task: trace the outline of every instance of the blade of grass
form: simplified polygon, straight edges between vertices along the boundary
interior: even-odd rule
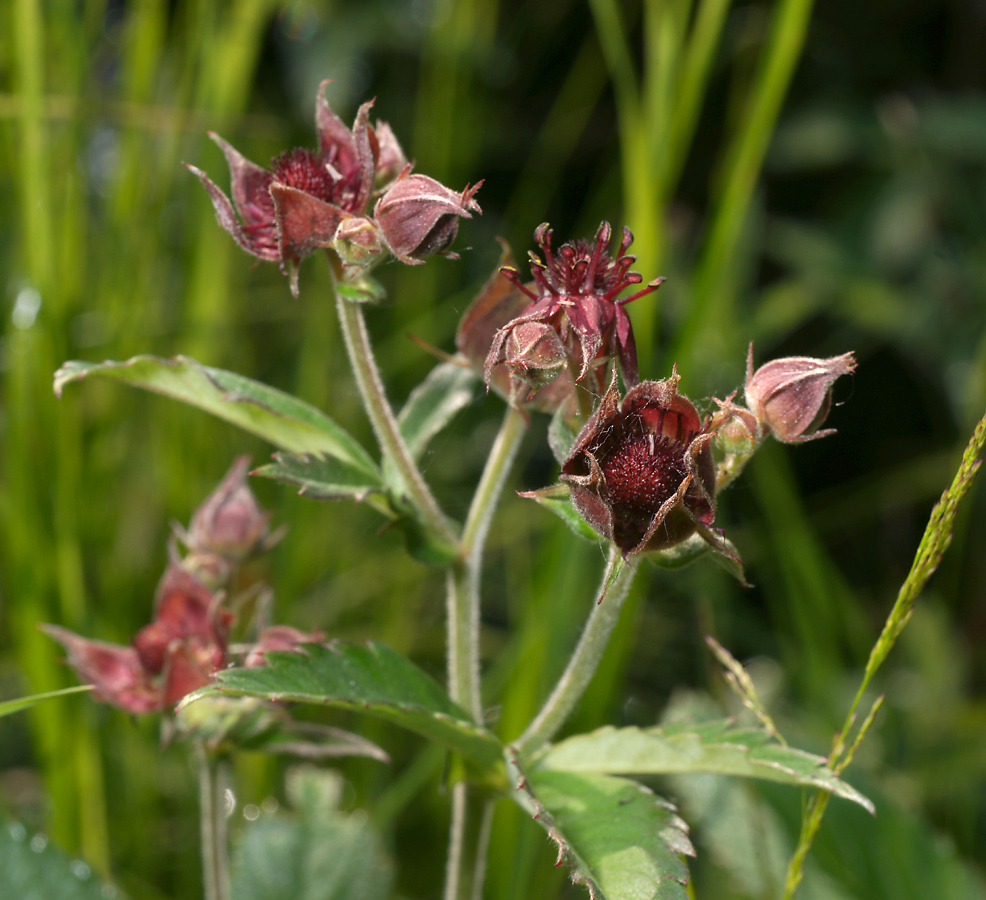
[[[833,771],[842,771],[855,753],[863,736],[869,730],[882,699],[878,699],[864,721],[856,738],[848,741],[859,705],[876,672],[883,663],[911,616],[916,601],[929,579],[940,563],[951,541],[953,526],[959,505],[969,490],[982,462],[981,457],[986,440],[986,415],[974,430],[952,482],[933,509],[909,571],[879,637],[873,646],[858,690],[847,715],[842,730],[836,734],[829,763]],[[802,819],[801,833],[786,875],[784,900],[793,898],[803,877],[804,862],[821,825],[830,795],[820,791],[810,801]]]

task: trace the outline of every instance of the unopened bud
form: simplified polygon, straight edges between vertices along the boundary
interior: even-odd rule
[[[268,535],[269,513],[262,512],[245,481],[249,463],[249,457],[243,456],[237,459],[221,483],[198,509],[192,519],[188,534],[189,545],[191,550],[217,554],[233,561],[245,560],[259,549]]]
[[[387,249],[379,228],[373,221],[366,217],[353,216],[344,218],[339,225],[331,245],[344,264],[361,268],[367,268],[375,263]]]
[[[374,216],[392,253],[405,264],[419,262],[428,256],[445,253],[457,234],[459,217],[471,218],[471,211],[481,213],[480,205],[472,198],[483,182],[456,193],[429,176],[410,174],[396,179],[374,208]]]
[[[751,343],[748,358],[746,383],[744,390],[747,403],[760,422],[766,425],[777,439],[786,443],[798,443],[832,434],[834,429],[818,430],[830,410],[832,386],[838,378],[854,371],[856,363],[852,353],[825,359],[795,357],[772,360],[753,372],[753,349]]]
[[[563,345],[555,330],[546,324],[535,322],[522,322],[513,328],[507,338],[505,345],[505,362],[514,377],[530,386],[532,392],[553,382],[567,367],[567,356]]]
[[[735,392],[724,400],[716,400],[720,407],[718,413],[714,416],[710,427],[716,435],[715,444],[726,454],[744,454],[751,453],[756,449],[763,437],[763,430],[754,413],[734,402]]]

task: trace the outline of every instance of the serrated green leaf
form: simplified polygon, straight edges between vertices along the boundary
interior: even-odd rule
[[[558,847],[559,863],[566,862],[573,868],[572,880],[586,886],[593,900],[687,900],[688,869],[683,857],[695,854],[688,836],[688,829],[671,804],[653,794],[648,788],[628,779],[605,775],[537,770],[522,775],[512,760],[517,781],[516,800],[532,813]]]
[[[296,453],[323,453],[338,459],[379,482],[379,469],[363,447],[333,420],[315,407],[293,396],[235,373],[203,365],[192,359],[180,356],[169,359],[150,356],[138,356],[122,362],[112,361],[97,363],[67,361],[54,375],[54,391],[59,397],[65,385],[91,377],[110,378],[176,399],[206,411],[268,441],[281,449]]]
[[[294,769],[288,775],[287,792],[296,811],[292,816],[279,812],[247,824],[234,850],[232,864],[232,896],[239,900],[385,900],[391,893],[392,865],[383,850],[379,837],[363,815],[343,813],[337,807],[342,788],[340,776],[335,773],[309,769]]]
[[[49,842],[46,836],[40,834],[30,835],[20,822],[0,820],[0,895],[13,900],[61,900],[123,900],[123,894],[114,886],[96,877],[88,865],[80,860],[71,860]]]
[[[688,723],[660,728],[605,727],[588,734],[574,736],[553,746],[537,759],[536,768],[554,771],[640,775],[702,773],[756,778],[825,790],[859,804],[872,813],[874,804],[826,768],[824,758],[773,742],[763,729],[734,729],[729,719],[699,724]]]
[[[368,476],[366,472],[342,461],[325,455],[284,453],[274,454],[274,462],[256,469],[252,474],[269,478],[297,486],[299,494],[316,499],[351,499],[361,502],[383,491],[380,481]],[[385,503],[377,503],[378,508],[391,512]]]
[[[564,484],[558,484],[538,490],[522,493],[523,497],[535,500],[538,504],[549,510],[561,519],[573,533],[582,538],[597,543],[603,539],[582,517],[575,508],[571,501],[569,487]]]
[[[31,707],[40,702],[51,699],[82,692],[92,691],[92,685],[79,685],[63,689],[19,698],[0,703],[0,718]]]
[[[272,652],[265,655],[268,664],[261,667],[225,670],[218,673],[215,684],[185,698],[182,705],[215,693],[252,696],[272,700],[283,700],[354,709],[397,724],[444,745],[487,770],[500,766],[502,748],[496,738],[482,726],[475,724],[432,678],[405,657],[382,644],[374,642],[362,644],[335,642],[329,645],[305,645],[305,652]]]

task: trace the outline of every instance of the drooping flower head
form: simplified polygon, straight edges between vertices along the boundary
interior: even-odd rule
[[[503,273],[532,301],[525,310],[496,333],[486,359],[486,377],[488,385],[494,367],[505,362],[519,378],[524,379],[524,362],[508,359],[508,339],[514,330],[528,323],[541,323],[555,330],[579,381],[594,369],[601,390],[607,361],[618,359],[625,382],[632,387],[638,380],[636,348],[630,320],[625,309],[626,304],[656,290],[664,279],[658,278],[633,295],[620,298],[619,294],[628,287],[642,282],[642,275],[629,271],[637,258],[627,253],[633,239],[632,233],[625,227],[615,256],[607,250],[613,231],[608,223],[602,222],[593,241],[582,239],[564,244],[556,250],[552,246],[552,231],[546,223],[535,231],[535,239],[544,257],[530,253],[533,286],[524,284],[516,270],[505,269]]]
[[[231,172],[231,199],[203,171],[191,165],[186,166],[199,178],[209,194],[219,222],[241,248],[260,259],[278,262],[289,278],[293,294],[298,295],[298,262],[319,248],[333,248],[344,267],[367,268],[389,251],[405,262],[419,261],[424,256],[445,251],[457,230],[445,219],[439,240],[424,240],[442,217],[470,216],[470,210],[480,211],[472,196],[480,185],[456,194],[434,182],[445,194],[429,202],[429,197],[414,196],[415,212],[399,218],[431,223],[417,241],[412,241],[414,229],[405,222],[399,229],[369,216],[369,205],[375,190],[385,192],[381,202],[387,199],[388,187],[407,179],[410,167],[390,127],[379,120],[375,128],[368,122],[373,100],[361,105],[351,129],[330,109],[324,94],[328,80],[320,84],[316,104],[317,150],[293,149],[274,158],[269,169],[254,164],[214,132],[209,135],[223,151]],[[388,208],[400,207],[395,201]]]
[[[556,332],[548,326],[538,322],[522,323],[511,330],[503,348],[504,360],[487,371],[487,364],[494,337],[530,305],[530,297],[503,273],[515,271],[513,256],[507,243],[500,238],[502,250],[498,265],[465,312],[457,330],[455,341],[460,357],[478,374],[485,373],[487,385],[508,400],[511,405],[520,410],[530,409],[553,414],[561,409],[567,418],[576,414],[575,383],[567,365],[567,357]],[[533,282],[526,287],[533,290]],[[559,350],[563,358],[557,359]]]
[[[715,467],[711,444],[713,437],[691,402],[677,392],[679,377],[676,372],[663,381],[644,381],[629,390],[621,404],[614,377],[597,410],[583,428],[562,467],[561,480],[570,486],[572,502],[589,524],[615,543],[625,557],[641,552],[663,550],[680,543],[698,531],[714,548],[726,553],[722,539],[709,529],[715,518]]]
[[[170,709],[188,694],[210,683],[217,672],[228,664],[233,651],[229,638],[236,617],[225,605],[231,573],[252,554],[270,547],[276,537],[268,534],[269,515],[259,508],[244,480],[249,459],[241,456],[194,515],[188,533],[177,529],[190,551],[183,559],[175,548],[155,594],[152,621],[137,632],[129,646],[123,646],[88,639],[57,626],[40,625],[43,630],[67,649],[68,661],[82,680],[94,686],[95,697],[134,714]],[[293,650],[304,644],[323,640],[321,633],[309,635],[288,627],[274,626],[262,631],[253,645],[245,648],[245,666],[264,665],[264,654],[272,650]]]

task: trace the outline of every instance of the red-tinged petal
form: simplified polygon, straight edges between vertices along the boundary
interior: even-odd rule
[[[360,213],[364,212],[374,186],[377,163],[377,155],[372,138],[372,130],[369,124],[369,111],[373,104],[372,100],[361,105],[357,113],[352,132],[357,155],[356,194],[348,206],[353,212]]]
[[[635,340],[629,317],[622,305],[617,305],[615,314],[616,318],[616,330],[618,341],[617,355],[625,383],[628,388],[636,386],[639,382],[637,355]]]
[[[260,227],[250,232],[244,230],[230,200],[211,180],[206,174],[194,166],[186,164],[186,168],[198,177],[207,191],[213,204],[217,219],[222,228],[228,232],[242,249],[254,256],[267,261],[275,261],[281,258],[271,232]]]
[[[375,183],[379,188],[388,184],[401,174],[408,165],[408,161],[400,145],[389,124],[378,119],[373,131],[377,144],[377,156],[375,176]]]
[[[142,666],[136,649],[84,638],[58,626],[40,625],[41,629],[51,637],[63,645],[68,653],[68,662],[83,681],[93,684],[97,698],[132,713],[145,713],[161,709],[163,704],[161,692],[154,686],[149,675]]]
[[[270,172],[247,159],[217,134],[210,132],[209,137],[220,147],[228,163],[231,179],[231,193],[234,206],[247,226],[270,223],[272,208],[269,193],[272,176]]]
[[[251,649],[246,658],[244,664],[247,668],[266,665],[265,654],[272,651],[289,652],[302,652],[301,645],[305,644],[322,642],[325,638],[324,634],[318,631],[309,634],[289,626],[273,626],[261,632],[256,643]]]
[[[355,138],[352,131],[331,109],[325,96],[325,89],[332,80],[324,80],[319,86],[316,104],[316,126],[321,154],[326,161],[345,179],[360,167],[360,157]]]
[[[301,191],[276,182],[271,185],[270,193],[274,201],[280,257],[285,260],[299,260],[321,247],[327,246],[331,243],[342,220],[349,215],[344,210]]]
[[[204,645],[174,643],[169,648],[165,669],[163,698],[165,706],[171,706],[177,703],[188,694],[211,683],[214,674],[222,665],[222,654],[216,655],[214,648]]]

